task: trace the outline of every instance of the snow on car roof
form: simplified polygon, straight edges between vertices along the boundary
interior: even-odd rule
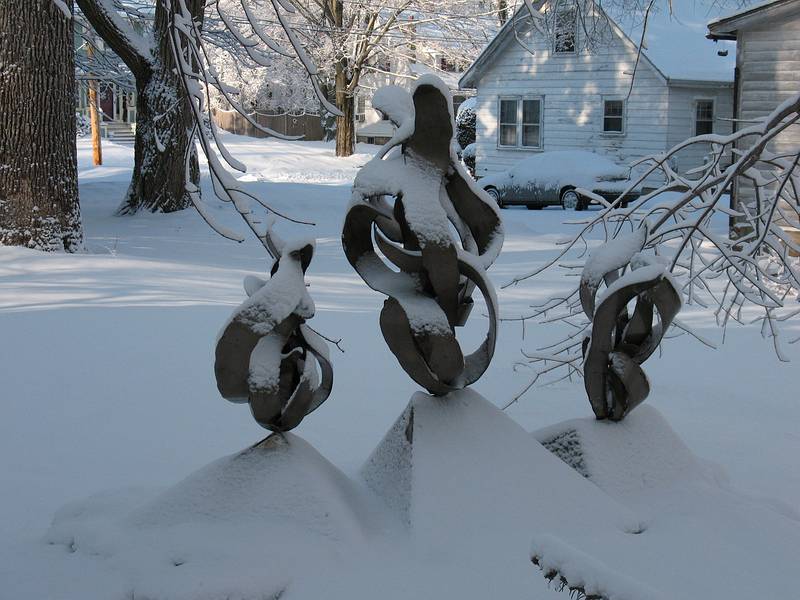
[[[571,150],[538,153],[523,160],[516,164],[512,169],[515,173],[531,173],[537,175],[545,174],[549,176],[558,177],[578,172],[589,176],[615,174],[628,172],[626,168],[617,164],[605,157],[590,151]]]

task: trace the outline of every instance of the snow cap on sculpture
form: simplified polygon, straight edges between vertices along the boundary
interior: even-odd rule
[[[357,175],[341,238],[348,261],[370,287],[388,296],[379,319],[385,340],[405,371],[432,394],[442,395],[461,389],[477,380],[487,368],[495,349],[497,325],[497,299],[485,271],[498,256],[503,240],[502,224],[496,205],[474,183],[458,161],[454,149],[454,128],[452,103],[448,89],[438,77],[424,76],[417,80],[410,94],[394,85],[377,91],[372,104],[398,126],[395,135]],[[464,354],[455,336],[455,327],[464,325],[473,305],[472,294],[477,286],[486,301],[489,317],[488,333],[479,348],[470,354]]]
[[[275,244],[279,255],[273,266],[270,280],[250,276],[245,279],[244,285],[248,298],[235,309],[219,336],[216,348],[215,372],[219,393],[231,402],[240,403],[248,402],[255,420],[266,429],[282,432],[295,428],[306,415],[320,406],[327,398],[332,388],[333,374],[325,341],[304,322],[314,316],[314,304],[306,288],[304,276],[314,252],[313,240]]]
[[[648,230],[645,223],[633,233],[619,236],[592,252],[583,269],[579,290],[580,299],[583,310],[592,323],[591,335],[583,341],[585,390],[597,419],[621,420],[650,394],[649,381],[640,366],[656,349],[681,307],[680,295],[666,267],[655,257],[641,253],[647,240]],[[627,306],[634,298],[636,302],[633,313],[629,314]],[[602,282],[606,284],[606,289],[598,299],[597,294]]]

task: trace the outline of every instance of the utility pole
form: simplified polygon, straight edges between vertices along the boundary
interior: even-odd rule
[[[102,165],[102,151],[100,131],[100,120],[98,106],[97,81],[94,79],[88,79],[88,99],[90,115],[91,132],[93,151],[93,163],[95,166]],[[94,50],[91,40],[87,45],[87,56],[89,60],[89,64],[91,69],[91,59],[93,58]]]

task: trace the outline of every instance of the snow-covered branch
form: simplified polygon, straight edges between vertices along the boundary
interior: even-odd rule
[[[739,323],[760,323],[763,336],[769,339],[780,360],[786,360],[781,348],[782,331],[788,321],[800,314],[796,304],[800,287],[800,244],[797,233],[800,222],[800,148],[778,143],[783,132],[800,122],[800,93],[786,100],[766,117],[729,135],[703,135],[690,138],[664,153],[643,158],[634,165],[639,173],[617,200],[579,224],[579,229],[547,263],[514,278],[506,285],[515,285],[550,269],[566,268],[573,273],[576,259],[583,264],[582,284],[596,292],[603,284],[608,288],[597,297],[609,298],[624,280],[629,284],[648,269],[664,273],[684,303],[712,311],[723,331],[732,320]],[[565,367],[575,374],[596,341],[599,308],[587,307],[583,286],[580,291],[549,298],[519,319],[569,324],[571,332],[560,341],[527,356],[526,362],[534,368],[536,381]],[[672,168],[673,156],[694,147],[711,148],[705,163],[685,173]],[[629,335],[635,313],[629,317],[624,304],[618,307],[621,316],[614,333],[618,340]],[[623,197],[631,191],[660,178],[658,186],[621,209]],[[655,313],[665,326],[674,319],[657,306]],[[678,329],[710,344],[682,322]],[[638,301],[653,297],[653,291],[642,291]],[[726,219],[730,225],[721,231],[718,217]],[[589,260],[582,260],[589,248]]]

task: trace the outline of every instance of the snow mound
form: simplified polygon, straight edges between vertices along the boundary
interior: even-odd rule
[[[643,526],[618,543],[607,540],[604,544],[570,545],[552,535],[534,535],[531,553],[544,572],[571,587],[612,600],[656,598],[778,598],[792,587],[800,545],[800,519],[794,510],[744,496],[729,487],[719,469],[696,457],[653,406],[644,405],[620,423],[579,418],[534,432],[535,438],[612,497],[642,516]]]
[[[634,515],[578,474],[567,468],[513,420],[486,399],[468,388],[439,398],[418,392],[362,469],[362,478],[411,528],[417,543],[428,549],[480,544],[507,548],[501,561],[508,560],[508,555],[524,559],[532,535],[537,531],[554,532],[576,544],[586,535],[597,535],[601,530],[611,538],[621,536],[638,522]],[[508,568],[494,564],[485,568],[500,574]],[[606,516],[601,524],[594,516],[599,513]]]
[[[303,575],[308,564],[324,564],[334,562],[339,548],[363,544],[366,530],[362,519],[371,514],[351,481],[300,437],[273,435],[253,447],[211,463],[164,492],[142,503],[142,495],[114,494],[94,498],[59,510],[46,538],[52,544],[64,544],[73,553],[100,562],[101,571],[116,573],[121,588],[134,589],[136,597],[203,600],[229,597],[244,598],[268,598],[288,588]]]

